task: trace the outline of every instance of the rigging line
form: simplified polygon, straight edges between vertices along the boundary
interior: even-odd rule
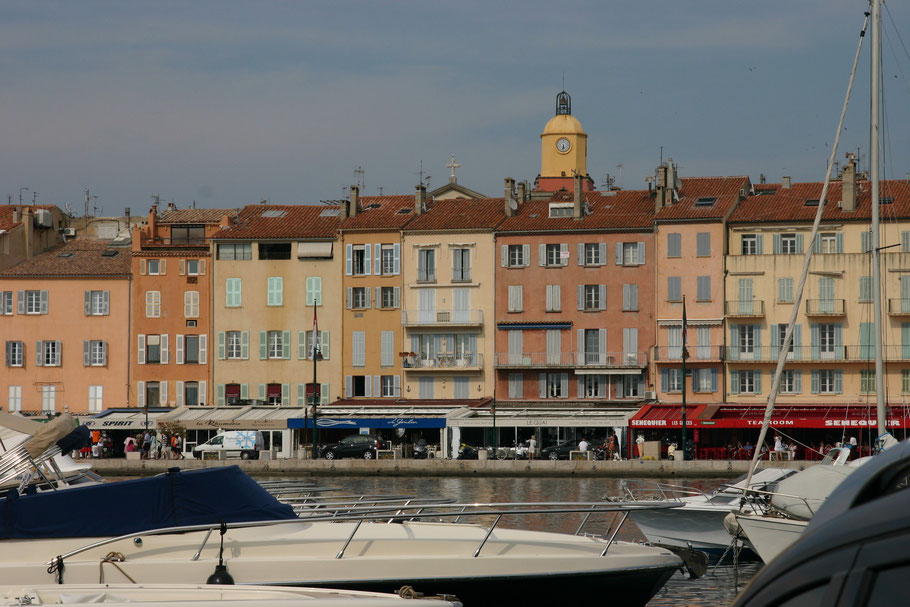
[[[786,360],[790,345],[792,344],[794,329],[803,295],[812,257],[813,248],[810,244],[804,255],[803,265],[789,323],[787,327],[784,342],[779,354],[766,407],[765,413],[757,444],[762,444],[766,437]],[[827,172],[809,239],[809,243],[813,243],[818,233],[825,206],[828,204],[827,195],[831,180],[831,176],[843,128],[845,118],[855,78],[863,41],[869,21],[870,14],[866,12],[861,31],[835,136],[827,166]],[[759,453],[756,452],[750,465],[746,485],[748,487],[759,461]]]
[[[905,55],[910,59],[910,53],[904,43],[900,34],[900,30],[897,26],[890,12],[890,8],[886,2],[882,2],[882,6],[883,5],[896,34],[899,42],[904,51]]]

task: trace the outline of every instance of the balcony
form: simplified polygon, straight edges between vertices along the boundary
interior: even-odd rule
[[[892,316],[910,316],[910,299],[894,298],[888,299],[888,314]]]
[[[725,301],[724,311],[726,316],[730,317],[745,318],[756,318],[765,316],[765,308],[763,300],[734,300],[730,301]]]
[[[207,238],[165,238],[158,237],[154,238],[144,238],[140,241],[143,248],[148,247],[203,247],[207,248],[209,244]]]
[[[866,346],[842,346],[823,349],[817,346],[793,346],[788,354],[788,361],[797,362],[810,362],[814,363],[853,360],[862,360],[857,357],[853,358],[849,357],[848,353],[857,353]],[[777,362],[780,350],[779,346],[767,346],[744,348],[740,346],[726,346],[726,361],[733,363],[752,363],[756,362],[773,363]]]
[[[482,310],[402,310],[402,326],[407,327],[474,327],[483,325]]]
[[[443,370],[447,372],[475,372],[482,371],[483,367],[483,354],[472,354],[468,353],[463,355],[449,354],[440,354],[430,358],[412,357],[407,357],[403,359],[403,366],[406,371],[413,371],[418,372],[425,371],[430,372]]]
[[[806,316],[825,317],[846,316],[845,299],[807,299],[805,303],[806,305],[805,310]]]
[[[718,362],[724,360],[724,346],[701,346],[689,344],[688,346],[689,357],[686,361],[690,363],[705,362]],[[682,346],[658,346],[654,348],[654,361],[657,363],[679,363],[682,359]]]
[[[580,354],[563,352],[554,354],[540,353],[524,353],[520,354],[500,353],[495,353],[494,367],[500,369],[523,368],[640,368],[647,366],[647,352],[628,352],[586,353]]]

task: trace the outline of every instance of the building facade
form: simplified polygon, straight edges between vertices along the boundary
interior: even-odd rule
[[[69,226],[69,219],[56,205],[0,205],[0,272],[23,261],[50,250],[65,242],[64,230]]]

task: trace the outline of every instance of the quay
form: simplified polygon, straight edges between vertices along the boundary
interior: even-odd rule
[[[194,469],[237,464],[252,476],[333,477],[341,476],[490,477],[566,477],[665,478],[669,477],[692,478],[731,478],[747,473],[749,462],[740,460],[700,460],[681,462],[670,460],[578,461],[520,460],[418,460],[410,459],[376,460],[347,459],[339,460],[299,460],[295,459],[259,460],[228,459],[224,460],[131,460],[115,458],[92,460],[94,472],[106,476],[138,476],[159,474],[171,467]],[[760,467],[790,467],[802,470],[815,462],[806,461],[761,462]]]

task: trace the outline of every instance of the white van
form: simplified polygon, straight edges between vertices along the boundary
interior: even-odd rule
[[[264,445],[263,432],[255,430],[244,430],[240,431],[226,431],[216,435],[206,442],[193,448],[194,458],[201,459],[205,457],[204,453],[215,453],[217,458],[239,457],[243,459],[259,459],[261,451]]]

